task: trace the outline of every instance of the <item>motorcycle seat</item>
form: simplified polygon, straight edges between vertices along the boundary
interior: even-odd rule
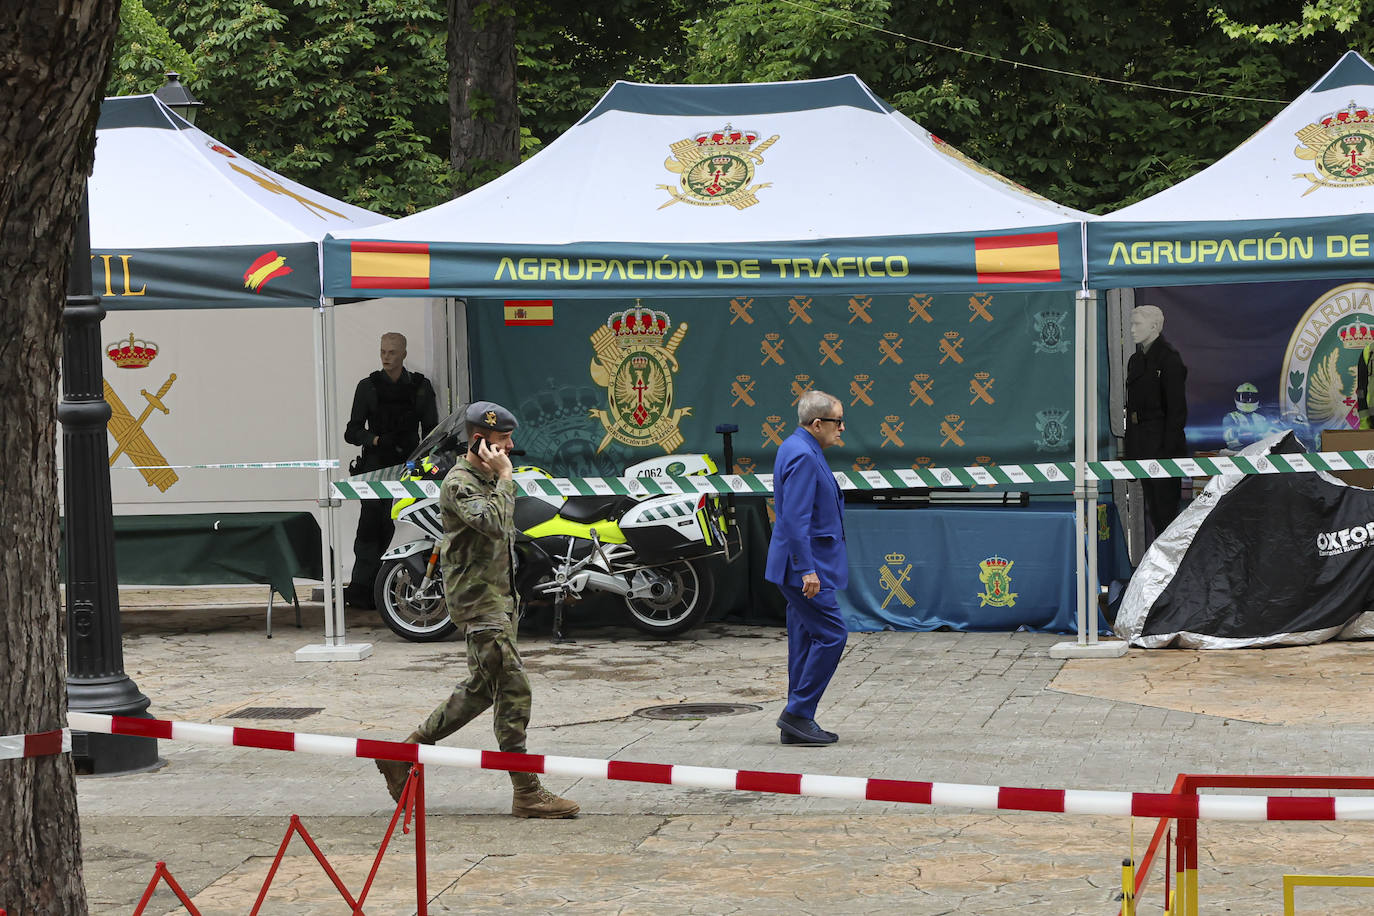
[[[567,499],[558,513],[569,521],[587,524],[599,521],[617,518],[624,510],[638,501],[634,497],[615,495],[594,495],[590,496],[574,496]]]

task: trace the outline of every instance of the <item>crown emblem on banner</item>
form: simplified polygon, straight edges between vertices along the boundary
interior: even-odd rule
[[[1374,327],[1358,319],[1340,328],[1338,332],[1343,348],[1361,349],[1374,342]]]
[[[893,552],[885,555],[884,558],[885,562],[889,565],[895,565],[900,564],[906,560],[905,555],[899,552]]]
[[[159,349],[157,343],[135,338],[131,332],[127,341],[121,340],[106,344],[107,357],[120,368],[134,369],[147,367],[158,355]]]
[[[993,556],[982,561],[980,565],[987,569],[994,570],[1004,570],[1010,565],[1010,561],[999,556]]]
[[[1343,124],[1365,122],[1372,120],[1370,111],[1365,107],[1359,106],[1352,100],[1346,109],[1335,112],[1321,119],[1320,123],[1325,127],[1338,126]]]
[[[757,131],[745,129],[735,129],[727,123],[725,127],[721,129],[699,133],[694,137],[697,146],[709,150],[710,146],[724,149],[735,148],[749,148],[755,143],[758,137]]]
[[[620,313],[612,314],[607,321],[607,327],[613,332],[617,344],[623,349],[637,349],[643,347],[661,347],[670,322],[666,313],[637,305]]]

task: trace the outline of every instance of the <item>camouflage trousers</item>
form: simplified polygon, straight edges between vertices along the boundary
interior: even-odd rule
[[[449,698],[437,706],[417,731],[423,743],[432,743],[451,735],[490,707],[494,707],[493,729],[500,751],[526,753],[526,731],[531,713],[532,697],[530,685],[516,646],[515,623],[505,614],[468,622],[466,632],[468,677],[456,686]],[[510,772],[511,780],[517,789],[538,785],[537,777],[529,774]]]

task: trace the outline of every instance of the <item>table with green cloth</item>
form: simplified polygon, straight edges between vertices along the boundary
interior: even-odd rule
[[[259,583],[266,584],[288,601],[296,601],[294,578],[322,579],[320,529],[311,512],[253,512],[174,515],[135,515],[114,517],[115,553],[118,580],[121,585],[174,585]]]

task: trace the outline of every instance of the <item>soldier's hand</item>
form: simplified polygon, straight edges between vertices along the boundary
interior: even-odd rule
[[[479,443],[479,458],[489,472],[496,474],[499,478],[510,479],[512,472],[512,464],[506,452],[502,449],[492,448],[486,440],[482,439]]]

